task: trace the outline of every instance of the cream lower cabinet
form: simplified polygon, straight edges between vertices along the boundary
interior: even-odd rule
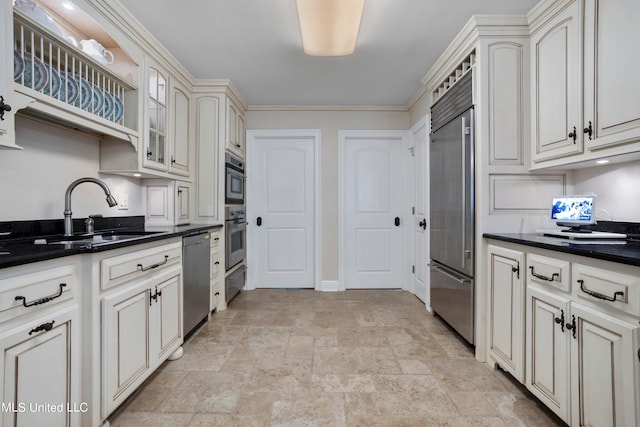
[[[516,244],[490,241],[488,248],[488,279],[489,321],[491,345],[488,351],[488,359],[495,361],[525,385],[544,404],[571,426],[637,426],[640,422],[640,268],[636,267]],[[513,351],[521,341],[514,337],[521,329],[522,313],[525,317],[523,357],[512,362]],[[516,286],[523,290],[526,283],[526,296],[524,310],[517,305]],[[524,359],[526,367],[523,380],[513,367]],[[519,267],[522,280],[509,276]]]
[[[524,252],[488,245],[489,266],[488,273],[489,310],[488,314],[489,322],[489,352],[491,357],[504,369],[520,381],[524,381],[524,275],[520,268],[524,266]]]
[[[527,296],[526,347],[528,351],[526,361],[526,387],[565,422],[570,423],[570,402],[569,398],[570,386],[570,368],[569,364],[570,342],[566,327],[570,314],[570,302],[568,298],[556,295],[535,287],[527,287]]]
[[[80,342],[73,336],[78,336],[79,320],[79,307],[75,305],[66,309],[24,322],[23,326],[15,329],[0,338],[0,348],[4,369],[2,373],[3,381],[2,426],[44,426],[59,427],[80,425],[79,415],[87,407],[79,398],[79,384],[80,370],[78,346]]]
[[[221,232],[219,228],[210,232],[210,290],[211,294],[210,301],[210,311],[219,310],[224,309],[223,304],[225,300],[224,295],[223,283],[224,277],[223,254],[221,239]]]
[[[79,257],[71,257],[64,260],[54,260],[13,267],[0,270],[0,400],[2,408],[0,419],[0,426],[51,426],[56,427],[81,426],[81,413],[88,408],[81,397],[81,370],[80,309],[78,303],[78,293],[80,288]]]
[[[182,340],[182,317],[181,268],[175,267],[158,275],[105,296],[102,300],[102,334],[104,354],[103,365],[103,404],[105,416],[118,406],[169,355]]]
[[[88,405],[88,411],[82,414],[82,425],[99,426],[108,423],[109,416],[170,356],[180,349],[183,341],[182,296],[182,237],[174,237],[167,239],[88,255],[85,273],[93,285],[83,288],[83,332],[85,356],[83,363],[83,397]]]

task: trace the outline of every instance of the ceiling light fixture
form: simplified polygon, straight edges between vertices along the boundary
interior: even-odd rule
[[[342,56],[352,54],[355,50],[364,4],[364,0],[296,0],[303,45],[305,54],[313,56]]]

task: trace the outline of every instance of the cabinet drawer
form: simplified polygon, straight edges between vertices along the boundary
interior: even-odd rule
[[[78,284],[78,274],[75,266],[69,265],[40,271],[0,280],[0,318],[1,322],[26,314],[41,310],[74,298]]]
[[[211,253],[210,270],[210,278],[212,279],[218,275],[220,273],[221,269],[221,260],[220,253],[218,250],[212,249]]]
[[[157,273],[160,269],[181,263],[182,253],[182,246],[180,242],[174,243],[147,249],[135,251],[118,256],[107,258],[101,261],[101,287],[103,290],[151,273]]]
[[[535,254],[527,254],[527,283],[530,284],[534,283],[546,286],[567,292],[571,292],[571,275],[570,262],[563,260]]]
[[[581,300],[614,308],[636,316],[640,316],[640,277],[627,275],[616,273],[610,270],[605,270],[574,263],[573,268],[574,287],[576,296]]]
[[[215,248],[219,248],[220,246],[221,241],[220,236],[221,236],[220,231],[213,231],[211,232],[210,233],[210,245],[212,250]]]
[[[210,312],[217,308],[220,303],[222,299],[221,285],[220,281],[217,279],[211,281],[210,288],[211,289]]]

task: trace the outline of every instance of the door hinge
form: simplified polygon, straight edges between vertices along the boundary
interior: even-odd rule
[[[415,274],[415,265],[412,265],[412,273]],[[640,349],[639,351],[639,358],[640,356]]]
[[[413,147],[409,147],[408,150],[413,158],[414,156],[415,158],[415,147],[411,146]]]

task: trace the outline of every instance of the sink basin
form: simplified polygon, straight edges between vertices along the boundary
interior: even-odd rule
[[[49,241],[48,244],[63,245],[67,248],[89,247],[105,245],[125,241],[145,238],[153,235],[162,234],[164,232],[124,231],[111,231],[89,236],[85,235],[71,236],[66,236],[62,238],[64,240]]]

